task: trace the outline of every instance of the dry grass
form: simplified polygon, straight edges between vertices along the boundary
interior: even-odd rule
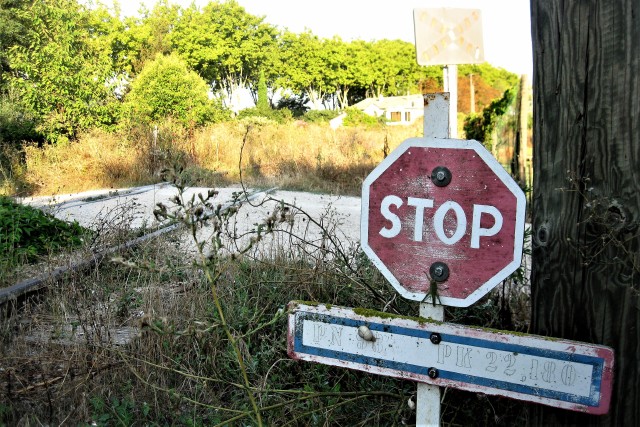
[[[281,124],[241,121],[219,124],[189,133],[171,123],[161,126],[155,136],[152,128],[136,128],[126,133],[109,134],[96,131],[82,136],[78,141],[41,147],[27,146],[24,153],[25,167],[18,178],[32,194],[61,194],[97,188],[116,188],[156,182],[160,179],[160,171],[168,167],[181,167],[194,184],[217,186],[230,182],[239,182],[241,173],[246,183],[255,186],[279,186],[286,189],[303,189],[341,194],[359,194],[362,179],[383,159],[385,150],[390,151],[407,138],[420,135],[421,127],[347,128],[332,130],[327,124],[309,124],[300,122]],[[242,165],[239,169],[242,151]]]

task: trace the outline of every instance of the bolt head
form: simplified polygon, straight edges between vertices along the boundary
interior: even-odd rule
[[[439,333],[435,333],[435,332],[430,335],[430,341],[435,345],[439,344],[442,340],[441,336]]]
[[[435,379],[439,376],[439,372],[438,369],[432,367],[428,369],[428,376],[433,379]]]
[[[445,263],[441,262],[434,262],[429,269],[429,273],[432,279],[438,282],[443,282],[447,280],[449,276],[450,272],[448,267]]]
[[[438,166],[433,169],[431,175],[431,179],[436,186],[440,187],[444,187],[448,185],[451,181],[452,175],[449,169],[443,166]]]

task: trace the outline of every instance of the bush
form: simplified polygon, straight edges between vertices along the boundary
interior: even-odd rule
[[[287,109],[281,109],[277,110],[253,107],[246,109],[240,111],[237,117],[239,119],[245,119],[251,117],[263,117],[277,123],[281,124],[291,120],[293,116],[291,111]]]
[[[306,122],[313,123],[328,122],[339,115],[341,112],[334,110],[311,110],[304,114],[303,118]]]
[[[70,223],[59,220],[53,216],[31,207],[18,204],[8,197],[0,196],[0,269],[5,270],[5,267],[14,265],[19,262],[33,262],[40,256],[67,247],[72,247],[80,245],[85,231],[77,222]]]
[[[208,96],[208,87],[205,81],[196,73],[188,68],[185,62],[176,55],[163,56],[159,54],[153,61],[146,65],[132,85],[131,91],[126,97],[126,110],[133,120],[138,120],[144,123],[157,123],[172,117],[186,127],[190,127],[223,121],[230,117],[229,112],[224,108],[219,100],[210,100]]]
[[[301,97],[297,96],[285,96],[278,100],[275,108],[279,110],[284,109],[290,110],[295,118],[299,118],[307,114],[309,109],[306,105],[309,101],[308,97],[304,96]]]
[[[343,123],[344,126],[368,126],[375,127],[383,125],[385,122],[385,117],[374,117],[367,114],[356,108],[352,107],[345,110],[347,115],[344,120]]]
[[[23,108],[24,107],[14,100],[3,95],[0,99],[0,143],[18,146],[23,141],[36,141],[40,142],[44,139],[36,130],[36,118]]]

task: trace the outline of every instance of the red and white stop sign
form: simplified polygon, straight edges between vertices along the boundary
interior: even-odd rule
[[[522,190],[491,154],[478,141],[428,138],[412,138],[405,141],[375,168],[365,180],[362,189],[361,245],[366,254],[403,297],[418,301],[429,300],[431,279],[437,280],[440,302],[444,305],[463,307],[473,304],[518,268],[521,264],[525,219],[526,198]]]

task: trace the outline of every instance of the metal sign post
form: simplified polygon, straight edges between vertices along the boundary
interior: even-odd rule
[[[448,92],[440,94],[430,94],[424,95],[424,137],[441,138],[448,138],[451,130],[450,123],[450,100]],[[439,426],[441,414],[441,394],[440,387],[435,385],[424,383],[417,383],[416,410],[416,426]],[[431,319],[435,321],[444,321],[444,306],[421,301],[419,311],[419,315],[424,318]]]

